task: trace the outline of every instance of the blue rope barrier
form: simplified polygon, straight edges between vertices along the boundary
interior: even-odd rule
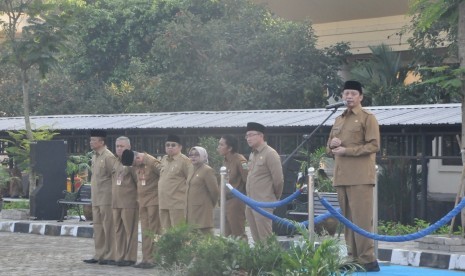
[[[355,232],[361,235],[375,240],[391,242],[400,242],[413,240],[421,238],[433,232],[439,228],[447,223],[455,216],[465,207],[465,198],[462,199],[460,203],[445,216],[438,221],[432,225],[415,233],[399,236],[392,236],[380,235],[372,233],[360,228],[356,225],[340,214],[334,208],[324,197],[321,197],[320,200],[323,206],[335,217],[346,226],[353,230]]]
[[[308,228],[308,220],[303,222],[297,222],[279,217],[262,209],[254,203],[261,203],[256,201],[244,195],[235,189],[229,184],[225,184],[231,191],[231,192],[258,213],[272,220],[289,228],[295,228],[295,222],[298,226],[299,224],[303,227]],[[328,211],[327,213],[317,216],[314,220],[314,224],[317,224],[332,216]],[[337,211],[340,212],[340,210],[338,207]],[[292,196],[291,194],[288,198]],[[298,192],[294,193],[295,194]],[[267,207],[262,207],[265,208]]]
[[[293,224],[296,224],[306,228],[308,227],[308,220],[306,225],[303,223],[294,222],[290,220],[286,219],[284,219],[275,215],[264,210],[259,207],[253,205],[249,205],[246,201],[245,203],[247,204],[254,210],[263,216],[272,220],[278,223],[279,224],[286,226],[288,229],[292,229],[296,227],[297,226]]]
[[[241,193],[241,192],[234,188],[228,183],[226,185],[236,197],[240,199],[245,202],[247,201],[254,205],[255,206],[263,208],[275,208],[290,203],[302,193],[301,189],[298,190],[289,196],[284,199],[280,201],[272,202],[259,202],[252,199]]]

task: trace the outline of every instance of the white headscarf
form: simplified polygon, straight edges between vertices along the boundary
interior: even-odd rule
[[[191,149],[195,149],[199,154],[200,161],[206,164],[208,164],[208,154],[205,148],[198,146],[196,146]]]

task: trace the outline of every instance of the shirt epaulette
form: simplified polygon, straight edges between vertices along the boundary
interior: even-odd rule
[[[370,115],[374,115],[371,111],[364,109],[362,109],[363,112]]]

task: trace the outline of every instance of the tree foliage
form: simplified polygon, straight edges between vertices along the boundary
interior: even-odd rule
[[[402,33],[408,32],[413,35],[408,39],[411,49],[412,57],[408,64],[401,64],[401,60],[406,60],[401,52],[393,52],[387,45],[371,46],[372,56],[370,60],[358,62],[351,71],[353,77],[360,80],[365,84],[366,94],[363,104],[370,105],[427,104],[439,103],[460,102],[463,97],[461,77],[465,70],[460,66],[459,49],[465,47],[459,43],[458,34],[459,4],[465,2],[461,0],[443,1],[416,0],[411,2],[410,11],[412,18],[411,23]],[[419,81],[406,85],[405,81],[409,73],[417,76]]]
[[[31,110],[33,114],[149,112],[195,110],[217,110],[321,107],[326,104],[326,87],[331,91],[339,90],[341,82],[337,74],[348,51],[348,46],[342,43],[323,50],[315,48],[316,38],[309,22],[290,22],[272,16],[269,11],[246,0],[153,0],[93,0],[74,10],[73,17],[86,19],[73,22],[79,31],[69,38],[73,42],[72,49],[44,79],[30,84],[35,94]]]
[[[206,1],[196,0],[178,12],[174,21],[168,24],[164,33],[155,40],[153,66],[157,68],[160,78],[155,93],[160,110],[205,110],[292,108],[315,107],[325,105],[324,85],[331,79],[337,80],[335,67],[340,66],[340,58],[348,53],[342,48],[331,48],[325,52],[315,48],[316,38],[308,22],[302,23],[290,22],[275,18],[265,9],[253,5],[246,1]],[[327,54],[331,50],[334,56]]]
[[[460,37],[465,35],[459,32],[459,19],[465,15],[459,13],[459,5],[465,5],[464,0],[437,1],[433,2],[425,0],[411,1],[410,10],[412,17],[411,25],[409,29],[413,34],[409,42],[413,51],[417,66],[416,70],[422,75],[423,83],[429,86],[436,86],[436,92],[446,94],[457,102],[463,94],[463,90],[461,78],[464,73],[463,64],[461,65],[460,51],[465,51],[465,41],[460,42]]]
[[[26,0],[2,0],[0,3],[0,15],[6,15],[7,21],[0,21],[5,38],[1,45],[0,63],[12,65],[14,68],[18,69],[22,95],[22,104],[27,136],[31,141],[33,138],[30,119],[30,92],[29,88],[30,70],[35,68],[43,77],[47,73],[58,60],[58,55],[66,46],[72,28],[73,12],[79,0],[74,1],[70,0],[60,2],[56,1]],[[21,26],[22,21],[25,21],[24,26]]]

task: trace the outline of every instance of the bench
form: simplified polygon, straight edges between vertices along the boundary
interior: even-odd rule
[[[86,185],[81,185],[77,192],[73,192],[63,191],[64,195],[64,199],[59,199],[58,202],[62,209],[61,216],[59,222],[63,222],[65,214],[70,208],[75,208],[78,213],[80,221],[85,221],[81,215],[81,206],[87,205],[91,205],[91,185],[85,184]]]
[[[292,209],[286,212],[286,217],[291,220],[298,221],[300,222],[308,219],[308,196],[306,192],[296,199],[292,201]],[[320,196],[325,198],[335,209],[340,208],[338,200],[337,193],[321,192]],[[328,212],[326,208],[322,205],[316,193],[314,193],[314,216],[316,217],[324,214]],[[316,231],[320,233],[322,229],[320,226],[316,226]],[[334,236],[335,232],[333,233],[327,229],[330,234]]]

